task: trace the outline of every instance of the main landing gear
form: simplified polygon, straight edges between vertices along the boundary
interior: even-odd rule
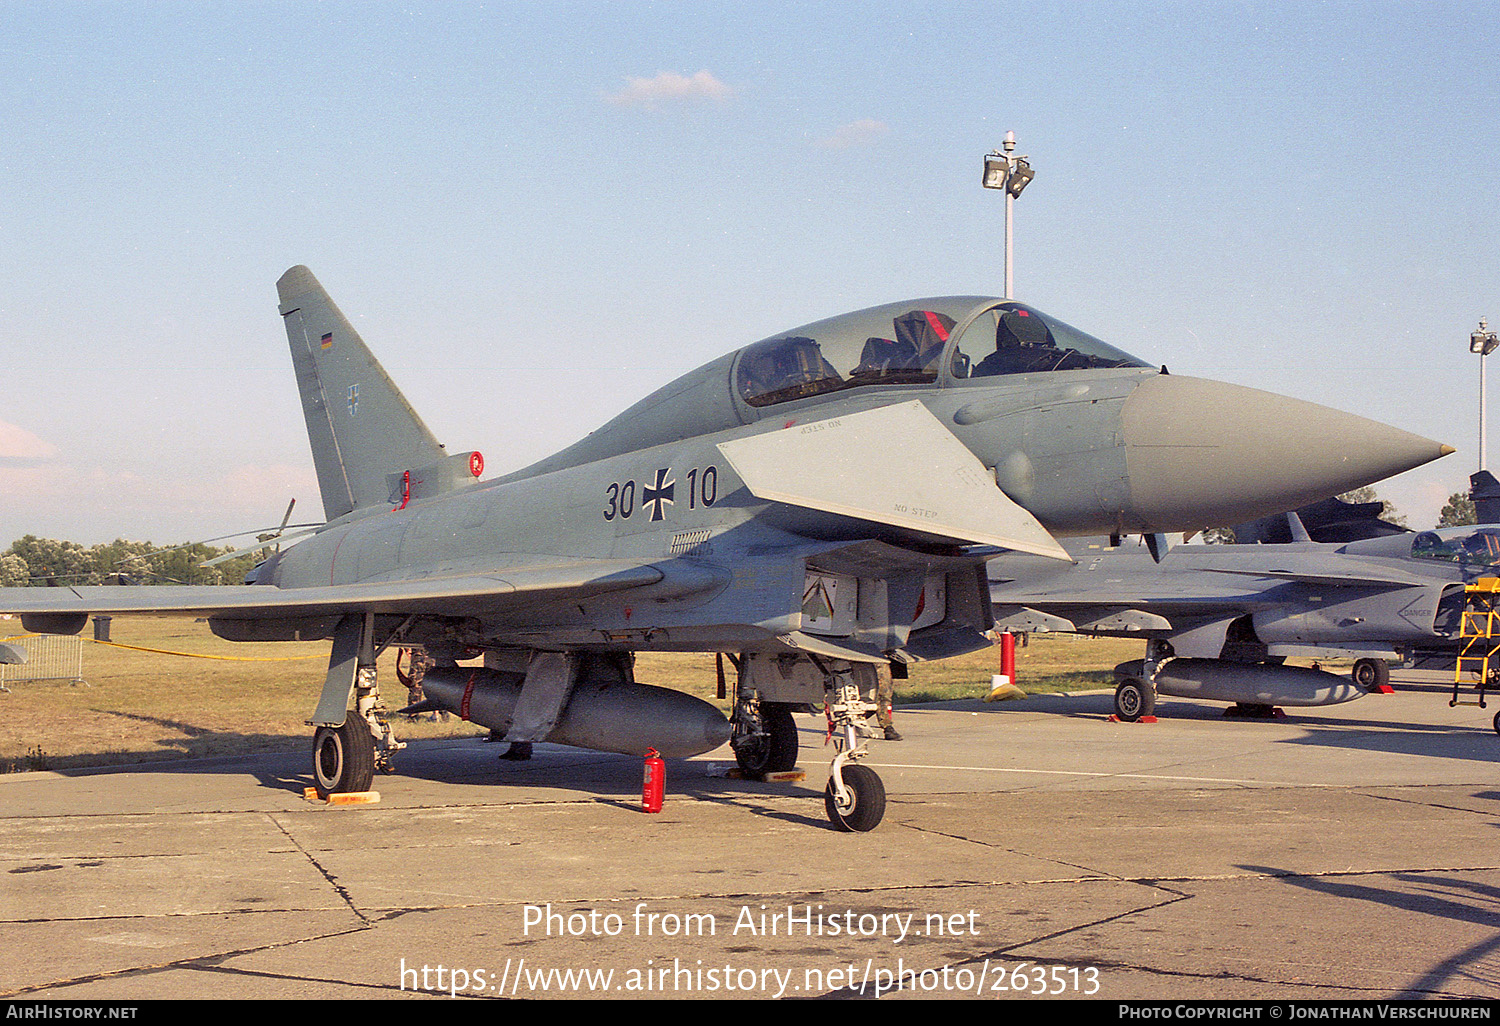
[[[326,799],[332,794],[370,791],[375,771],[394,772],[394,755],[406,745],[395,738],[377,685],[373,614],[346,614],[336,629],[327,680],[312,722],[315,726],[312,763],[314,784],[320,797]]]
[[[1155,691],[1148,681],[1133,677],[1126,677],[1117,684],[1114,699],[1115,717],[1123,722],[1136,722],[1145,717],[1154,716]]]
[[[742,773],[753,779],[763,779],[767,774],[788,771],[795,767],[799,743],[791,705],[784,703],[762,702],[754,691],[738,700],[732,731],[731,744]]]
[[[1155,683],[1156,675],[1173,657],[1169,643],[1158,639],[1148,639],[1141,677],[1126,676],[1117,683],[1114,699],[1115,718],[1123,722],[1155,722],[1155,706],[1157,695]]]

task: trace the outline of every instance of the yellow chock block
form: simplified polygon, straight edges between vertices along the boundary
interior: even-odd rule
[[[768,773],[758,778],[752,778],[736,766],[726,771],[725,776],[730,779],[757,779],[768,782],[800,782],[806,779],[805,771],[798,769]]]
[[[983,701],[990,702],[1017,699],[1026,697],[1026,693],[1012,683],[1005,682],[996,686],[984,697]]]
[[[339,793],[329,795],[325,802],[329,805],[348,805],[375,804],[380,802],[380,793],[375,791]],[[304,799],[310,801],[324,801],[315,787],[305,787],[304,792]]]

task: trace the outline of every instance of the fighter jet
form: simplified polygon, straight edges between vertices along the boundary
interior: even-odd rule
[[[314,715],[313,776],[320,794],[365,790],[400,748],[376,683],[376,655],[389,646],[422,648],[435,663],[422,682],[427,701],[519,741],[551,741],[637,755],[652,747],[668,757],[698,754],[728,741],[750,775],[792,768],[798,754],[793,709],[824,703],[839,742],[824,800],[829,818],[842,830],[871,830],[882,818],[886,796],[860,731],[880,669],[984,648],[993,621],[984,561],[1003,551],[1071,565],[1056,536],[1099,531],[1177,531],[1257,517],[1381,479],[1452,451],[1438,443],[1346,413],[1234,385],[1172,375],[1023,304],[970,296],[898,302],[808,324],[733,351],[671,382],[552,458],[486,482],[478,451],[449,453],[429,431],[307,268],[294,266],[277,285],[327,522],[304,536],[286,535],[241,586],[0,590],[0,610],[21,614],[27,630],[77,633],[90,615],[149,611],[207,617],[214,633],[233,640],[332,639],[330,663]],[[644,650],[722,652],[736,668],[734,711],[728,720],[708,702],[635,681],[632,654]]]
[[[1346,515],[1355,508],[1336,501],[1313,508],[1323,518],[1311,534],[1295,511],[1236,531],[1249,538],[1277,536],[1272,523],[1279,521],[1290,541],[1268,543],[1165,546],[1160,536],[1150,546],[1130,538],[1075,541],[1070,547],[1077,564],[1061,567],[1012,553],[991,560],[989,572],[997,629],[1059,631],[1146,639],[1146,657],[1116,667],[1115,716],[1130,722],[1154,715],[1157,695],[1230,703],[1238,715],[1269,715],[1274,707],[1329,705],[1357,699],[1389,682],[1389,659],[1452,670],[1469,641],[1462,629],[1468,584],[1500,574],[1500,526],[1457,527],[1415,533],[1373,518],[1367,504],[1364,518]],[[1288,657],[1358,655],[1350,677],[1284,663]],[[1313,537],[1355,536],[1344,542],[1316,542]]]

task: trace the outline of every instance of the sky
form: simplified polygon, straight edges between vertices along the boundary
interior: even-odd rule
[[[93,544],[120,537],[168,544],[266,528],[296,499],[298,522],[322,513],[273,283],[288,266],[308,264],[449,451],[482,450],[488,478],[522,467],[567,445],[670,379],[739,346],[836,313],[909,298],[1002,292],[1003,199],[979,186],[983,159],[1013,130],[1036,175],[1015,206],[1015,297],[1155,364],[1355,412],[1455,446],[1457,454],[1375,486],[1414,527],[1427,527],[1478,466],[1479,362],[1467,345],[1482,316],[1500,325],[1499,5],[1485,2],[795,2],[136,2],[0,0],[0,353],[8,377],[0,410],[0,547],[26,533]]]

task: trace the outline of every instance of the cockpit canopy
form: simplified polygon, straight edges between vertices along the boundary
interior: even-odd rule
[[[1001,375],[1109,367],[1149,367],[1144,362],[1058,320],[1019,303],[974,297],[952,297],[881,306],[825,320],[754,344],[741,351],[734,375],[736,392],[749,405],[759,407],[862,385],[936,382],[943,377],[958,381]]]
[[[1483,527],[1459,527],[1420,532],[1412,541],[1411,556],[1417,559],[1429,559],[1460,564],[1478,569],[1500,566],[1500,527],[1487,526]]]
[[[567,449],[518,473],[535,475],[691,437],[740,428],[769,413],[778,404],[866,386],[959,388],[1003,380],[1000,376],[1101,368],[1151,369],[1146,363],[1031,307],[990,297],[960,296],[888,304],[819,321],[733,351],[663,386]]]

